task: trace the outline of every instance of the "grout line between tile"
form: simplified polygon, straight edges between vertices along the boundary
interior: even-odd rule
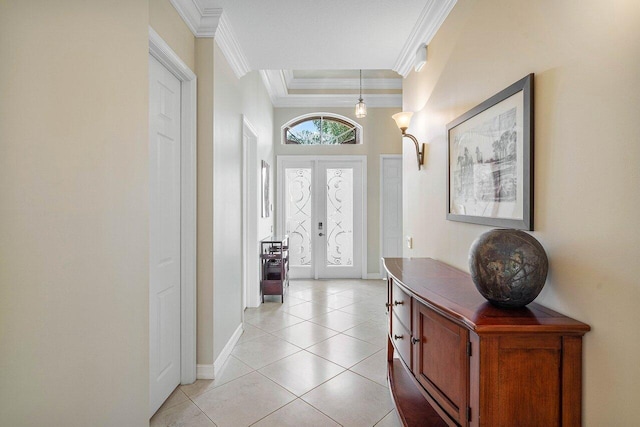
[[[187,395],[188,398],[193,401],[192,397],[194,398],[202,396],[208,393],[221,387],[231,383],[244,377],[252,373],[257,371],[257,370],[243,362],[239,359],[236,359],[251,369],[251,371],[243,374],[231,380],[219,385],[206,390],[200,393],[194,394],[193,396],[189,396]]]
[[[374,427],[380,424],[380,422],[395,410],[396,409],[392,409],[379,420],[374,424]]]
[[[206,418],[210,420],[213,424],[213,425],[217,427],[217,424],[207,415],[205,411],[201,410],[203,409],[199,407],[195,401],[188,396],[190,400]],[[203,392],[202,394],[204,394]]]
[[[188,397],[180,388],[179,384],[174,391],[172,391],[168,398],[167,398],[153,415],[154,416],[157,414],[164,412],[168,410],[186,402],[186,400],[179,402],[171,404],[173,405],[168,406],[164,406],[169,399],[171,395],[177,391],[180,391],[183,395],[189,399],[189,395]]]
[[[348,369],[348,371],[361,377],[371,382],[376,385],[384,388],[387,389],[386,387],[375,381],[357,372],[351,370],[351,368]]]
[[[300,397],[301,400],[305,403],[312,407],[327,417],[333,421],[337,424],[342,427],[343,425],[339,422],[333,418],[329,415],[324,412],[309,402],[305,400]]]
[[[303,399],[304,396],[340,375],[348,371],[376,385],[383,387],[382,385],[365,376],[351,370],[355,366],[372,357],[384,349],[384,347],[378,349],[372,354],[360,360],[348,367],[345,367],[331,360],[307,350],[309,348],[335,337],[342,335],[346,337],[352,338],[364,343],[375,346],[376,344],[369,341],[348,335],[345,332],[371,320],[378,316],[367,316],[366,318],[341,310],[345,308],[371,298],[377,298],[378,295],[362,291],[368,297],[362,300],[358,300],[345,296],[341,297],[353,300],[350,304],[337,308],[330,307],[328,312],[320,314],[309,319],[304,319],[294,315],[287,311],[288,309],[307,302],[314,304],[321,300],[326,299],[332,296],[339,296],[340,293],[348,291],[358,292],[359,288],[355,286],[350,286],[345,289],[332,293],[328,291],[326,295],[316,294],[313,289],[314,285],[301,288],[298,292],[311,293],[310,299],[297,297],[294,295],[291,296],[301,301],[281,311],[288,315],[302,320],[302,322],[272,331],[267,331],[261,328],[260,326],[245,320],[249,324],[254,327],[277,339],[280,339],[300,349],[299,351],[283,357],[265,366],[265,367],[278,362],[301,351],[306,351],[311,354],[338,366],[343,370],[330,378],[317,385],[299,397],[275,381],[263,374],[259,370],[247,365],[253,370],[292,395],[297,398],[280,407],[256,421],[252,425],[258,422],[299,399],[313,408],[339,425],[342,425],[330,416]],[[303,323],[306,322],[326,328],[338,334],[303,348],[274,333]],[[356,317],[360,317],[361,321],[344,331],[338,331],[321,324],[312,321],[314,319],[336,311]],[[375,423],[376,424],[380,423],[393,409]],[[245,342],[244,344],[252,341],[253,339]],[[239,359],[241,363],[246,363]],[[242,376],[235,379],[229,382],[234,381]]]

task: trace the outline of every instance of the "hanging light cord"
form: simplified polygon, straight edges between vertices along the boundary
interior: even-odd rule
[[[363,100],[362,95],[362,69],[360,69],[359,72],[360,81],[359,92],[359,101],[356,105],[355,112],[356,117],[358,118],[362,118],[366,117],[366,106]]]

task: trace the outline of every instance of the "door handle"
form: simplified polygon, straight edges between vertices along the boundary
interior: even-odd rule
[[[320,236],[324,236],[324,233],[320,232],[322,233],[317,234]]]

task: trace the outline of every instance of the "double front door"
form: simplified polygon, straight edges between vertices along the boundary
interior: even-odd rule
[[[361,156],[329,156],[312,158],[307,156],[280,156],[278,160],[279,166],[278,174],[279,188],[278,194],[279,218],[279,230],[289,235],[290,278],[363,278],[363,235],[366,219],[363,214],[365,161]]]

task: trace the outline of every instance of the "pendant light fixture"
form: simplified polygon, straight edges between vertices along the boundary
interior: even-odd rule
[[[360,91],[359,102],[356,104],[355,109],[355,114],[356,118],[362,118],[366,117],[367,112],[366,110],[366,106],[363,100],[362,95],[362,70],[360,70]]]

